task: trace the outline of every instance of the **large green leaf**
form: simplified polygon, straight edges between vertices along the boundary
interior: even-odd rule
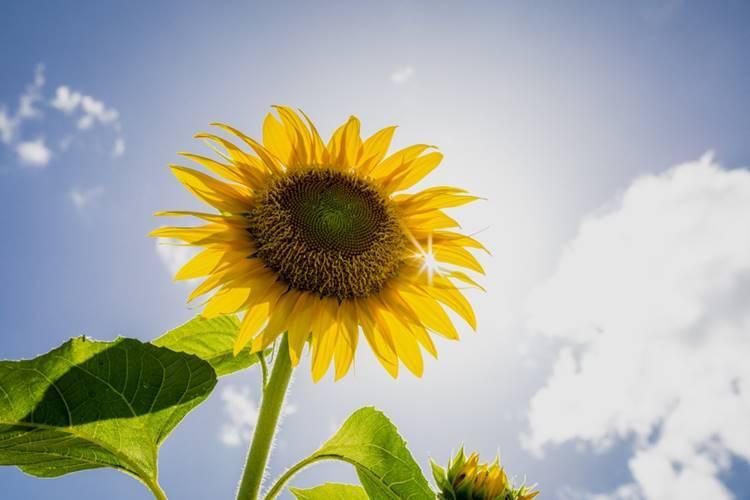
[[[325,483],[327,484],[308,489],[289,488],[297,500],[370,500],[362,487],[355,485],[332,483]]]
[[[195,355],[209,362],[220,377],[248,367],[258,362],[258,356],[245,350],[236,356],[233,355],[233,347],[239,331],[240,323],[236,316],[228,315],[205,320],[199,316],[168,332],[152,342],[152,344]]]
[[[0,465],[14,465],[36,477],[54,477],[85,469],[111,467],[139,477],[158,497],[157,468],[157,451],[160,444],[185,415],[207,397],[216,383],[216,375],[210,364],[192,355],[177,352],[132,339],[120,338],[112,342],[100,342],[81,337],[72,339],[48,353],[31,360],[0,362]]]
[[[358,410],[350,416],[336,434],[308,459],[308,463],[315,461],[329,459],[341,460],[351,464],[355,467],[361,482],[370,498],[374,500],[385,499],[434,500],[435,496],[424,477],[420,468],[411,455],[396,428],[382,412],[370,407],[366,407]]]

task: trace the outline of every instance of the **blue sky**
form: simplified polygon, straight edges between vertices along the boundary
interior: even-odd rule
[[[464,331],[461,343],[439,343],[440,360],[427,362],[425,377],[390,379],[362,349],[354,373],[341,382],[311,383],[305,363],[296,375],[290,398],[297,411],[287,416],[270,467],[273,474],[315,449],[354,408],[373,403],[393,417],[421,464],[430,456],[443,460],[462,442],[490,458],[499,448],[510,470],[540,483],[544,498],[749,498],[750,434],[739,422],[750,413],[750,375],[734,354],[748,352],[748,317],[739,297],[750,288],[747,233],[750,112],[750,5],[744,2],[656,1],[623,3],[585,2],[279,2],[273,5],[245,2],[15,2],[0,6],[0,211],[3,225],[2,358],[33,357],[82,332],[102,340],[124,335],[150,340],[196,313],[184,304],[187,287],[172,282],[165,257],[145,234],[159,224],[152,212],[199,206],[171,177],[166,167],[183,150],[206,151],[192,136],[213,121],[226,121],[257,137],[269,105],[280,103],[303,108],[327,134],[350,114],[359,115],[366,133],[397,123],[396,147],[420,141],[438,145],[447,157],[427,183],[462,185],[488,200],[458,213],[467,232],[479,231],[494,255],[486,259],[488,293],[474,296],[480,324],[478,333]],[[223,380],[210,400],[187,418],[161,449],[161,481],[172,499],[230,498],[245,451],[220,439],[231,421],[226,401],[252,402],[258,393],[256,373],[243,373]],[[112,471],[92,471],[41,482],[6,466],[0,476],[7,499],[148,498],[147,490],[132,479]],[[299,486],[353,477],[348,468],[326,464],[299,475]]]

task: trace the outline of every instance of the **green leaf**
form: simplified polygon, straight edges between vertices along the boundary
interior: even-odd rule
[[[132,339],[120,338],[112,342],[102,342],[80,337],[70,340],[48,353],[31,360],[0,362],[0,465],[15,465],[25,472],[38,477],[53,477],[86,469],[112,467],[141,479],[158,498],[164,498],[157,482],[157,452],[160,444],[189,411],[206,399],[216,384],[216,375],[210,364],[196,357]]]
[[[210,363],[219,377],[247,368],[259,361],[258,355],[243,351],[235,357],[233,353],[233,347],[239,331],[240,323],[237,317],[233,315],[227,315],[205,320],[199,316],[168,332],[150,343],[159,346],[166,347],[175,351],[193,354]]]
[[[314,460],[335,459],[350,463],[355,467],[364,488],[371,499],[404,499],[415,500],[424,499],[435,500],[435,494],[430,488],[419,467],[406,447],[406,443],[398,433],[397,429],[383,413],[371,407],[365,407],[352,414],[335,435],[310,457]]]
[[[308,489],[301,489],[290,487],[289,489],[298,500],[370,500],[362,486],[336,483],[327,483],[323,485]]]

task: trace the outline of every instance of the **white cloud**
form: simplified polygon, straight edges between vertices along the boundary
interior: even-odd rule
[[[112,108],[107,108],[104,103],[93,98],[85,94],[81,99],[81,108],[85,114],[78,120],[78,127],[81,129],[88,129],[96,122],[103,124],[111,124],[116,122],[119,116],[118,111]]]
[[[57,87],[55,98],[50,101],[50,106],[67,114],[71,114],[75,111],[80,109],[81,113],[77,121],[77,127],[82,130],[88,129],[97,123],[104,125],[110,125],[119,131],[119,113],[116,109],[107,107],[103,102],[93,97],[74,90],[65,85]]]
[[[39,139],[19,143],[16,147],[16,152],[18,157],[22,164],[33,167],[43,167],[47,165],[51,159],[52,154],[45,144],[44,138],[37,138]]]
[[[567,341],[545,386],[531,400],[529,413],[530,431],[524,445],[538,453],[547,445],[578,439],[602,449],[617,439],[636,438],[629,465],[635,484],[622,486],[627,495],[600,498],[635,498],[636,492],[648,500],[732,499],[718,475],[729,467],[731,456],[750,461],[750,362],[750,310],[745,303],[750,291],[750,171],[724,170],[707,156],[697,162],[680,165],[661,175],[641,177],[633,182],[615,206],[587,218],[561,258],[555,274],[533,294],[529,303],[530,325],[542,333]]]
[[[104,194],[104,188],[101,186],[97,186],[87,189],[74,188],[69,192],[70,199],[74,206],[79,210],[83,210]]]
[[[17,119],[21,120],[41,116],[40,110],[35,108],[35,104],[42,99],[41,90],[45,84],[44,65],[38,64],[35,69],[34,79],[32,83],[28,85],[25,91],[19,98],[19,107],[17,113]]]
[[[119,157],[123,155],[125,151],[125,142],[123,138],[119,137],[115,140],[113,147],[112,154],[113,157]]]
[[[156,238],[156,250],[160,259],[170,274],[175,275],[183,265],[187,263],[196,253],[195,247],[186,246],[182,243],[176,240],[172,240],[167,238]]]
[[[16,127],[16,120],[11,116],[10,116],[5,108],[0,108],[0,141],[8,145],[12,140],[14,136]]]
[[[258,406],[252,398],[251,400],[249,388],[244,387],[226,386],[221,393],[221,397],[224,407],[224,412],[228,420],[221,428],[220,437],[221,442],[227,446],[238,446],[250,441],[252,437],[252,433],[257,420],[259,411]]]
[[[226,446],[233,447],[249,443],[252,438],[253,431],[258,418],[259,410],[257,403],[252,398],[249,388],[245,386],[239,387],[229,385],[223,389],[220,396],[224,406],[224,412],[228,421],[222,425],[219,437],[221,442]],[[296,412],[296,406],[287,404],[282,411],[282,415],[290,415]]]
[[[12,114],[4,107],[0,105],[0,141],[6,144],[12,144],[16,136],[19,127],[23,121],[33,118],[41,116],[41,111],[35,107],[35,104],[42,99],[41,92],[45,82],[44,67],[41,63],[35,67],[34,80],[26,86],[24,93],[19,96],[19,101],[17,110]]]
[[[57,88],[55,98],[49,103],[55,108],[67,114],[71,113],[78,107],[82,99],[82,95],[78,92],[72,91],[66,86],[64,85]]]
[[[122,134],[122,127],[119,121],[119,112],[115,109],[107,106],[101,101],[72,89],[66,85],[57,86],[54,98],[48,99],[42,93],[46,81],[44,65],[40,64],[36,66],[33,81],[27,85],[24,91],[18,98],[18,106],[13,113],[0,104],[0,142],[15,151],[23,164],[34,166],[46,166],[53,157],[52,150],[40,139],[30,141],[20,142],[23,136],[24,122],[33,118],[43,117],[42,106],[59,111],[74,118],[78,130],[89,129],[98,124],[112,129],[116,133],[112,151],[112,157],[122,156],[126,147]],[[74,136],[67,132],[62,139],[55,138],[53,142],[61,153],[68,150]]]
[[[401,84],[406,82],[412,78],[415,73],[415,69],[411,66],[405,66],[394,71],[391,75],[391,81],[396,84]]]
[[[619,487],[614,491],[610,493],[598,494],[594,494],[586,491],[582,491],[570,488],[565,488],[560,494],[561,500],[643,500],[643,493],[639,486],[631,483]]]

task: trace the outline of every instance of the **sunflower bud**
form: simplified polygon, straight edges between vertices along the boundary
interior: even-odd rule
[[[434,478],[440,491],[437,497],[441,500],[532,500],[538,495],[540,491],[533,491],[533,487],[524,486],[514,487],[501,466],[498,457],[491,464],[479,463],[479,454],[473,453],[467,458],[462,447],[454,458],[450,460],[446,470],[431,460],[430,462]]]

